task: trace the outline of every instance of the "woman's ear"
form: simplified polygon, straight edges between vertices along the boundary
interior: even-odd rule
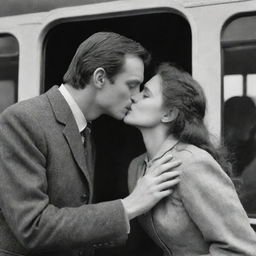
[[[106,73],[104,69],[104,68],[99,67],[101,68],[97,68],[94,72],[92,76],[94,86],[99,89],[101,89],[104,85],[106,77]]]
[[[170,109],[164,113],[161,119],[162,123],[168,123],[173,121],[177,118],[179,111],[178,109],[174,107],[175,108]]]

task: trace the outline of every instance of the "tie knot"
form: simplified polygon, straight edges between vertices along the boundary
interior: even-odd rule
[[[86,136],[86,134],[91,133],[91,122],[87,122],[87,126],[85,127],[81,133],[85,138]]]
[[[87,124],[86,128],[87,128],[91,131],[92,126],[92,122],[89,122],[88,120]]]

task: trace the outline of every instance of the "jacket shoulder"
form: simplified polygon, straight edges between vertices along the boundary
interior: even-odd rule
[[[216,160],[205,150],[193,145],[189,144],[182,144],[175,147],[175,153],[174,151],[175,158],[179,159],[180,160],[187,166],[193,165],[194,164],[207,163],[211,165],[218,166],[219,168],[219,166]]]
[[[24,117],[29,116],[31,117],[36,116],[34,117],[39,116],[44,112],[46,107],[47,107],[47,98],[45,94],[41,94],[43,95],[38,96],[25,100],[19,102],[12,105],[7,108],[1,113],[1,117],[18,116]]]

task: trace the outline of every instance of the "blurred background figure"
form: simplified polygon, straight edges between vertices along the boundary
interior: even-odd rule
[[[247,96],[235,96],[227,100],[224,105],[224,135],[225,143],[232,155],[234,164],[234,174],[240,177],[244,169],[254,158],[254,154],[253,149],[255,148],[255,144],[253,132],[254,131],[256,116],[256,108],[255,104],[251,98]]]
[[[231,152],[234,169],[234,174],[237,178],[241,178],[240,199],[248,214],[256,212],[256,203],[255,199],[256,195],[256,107],[254,101],[249,96],[236,96],[231,98],[230,98],[225,102],[224,109],[224,137],[225,143],[229,151]]]

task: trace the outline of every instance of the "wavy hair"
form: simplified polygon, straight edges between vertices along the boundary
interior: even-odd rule
[[[232,175],[232,167],[229,161],[227,152],[225,148],[217,149],[211,141],[209,132],[204,123],[204,120],[206,108],[206,98],[202,88],[196,80],[194,80],[190,74],[180,69],[169,63],[163,63],[156,69],[156,74],[160,75],[162,81],[163,95],[163,106],[168,109],[176,108],[178,112],[177,118],[173,121],[168,133],[172,133],[179,141],[194,145],[208,152],[220,165],[226,173],[230,176]]]

